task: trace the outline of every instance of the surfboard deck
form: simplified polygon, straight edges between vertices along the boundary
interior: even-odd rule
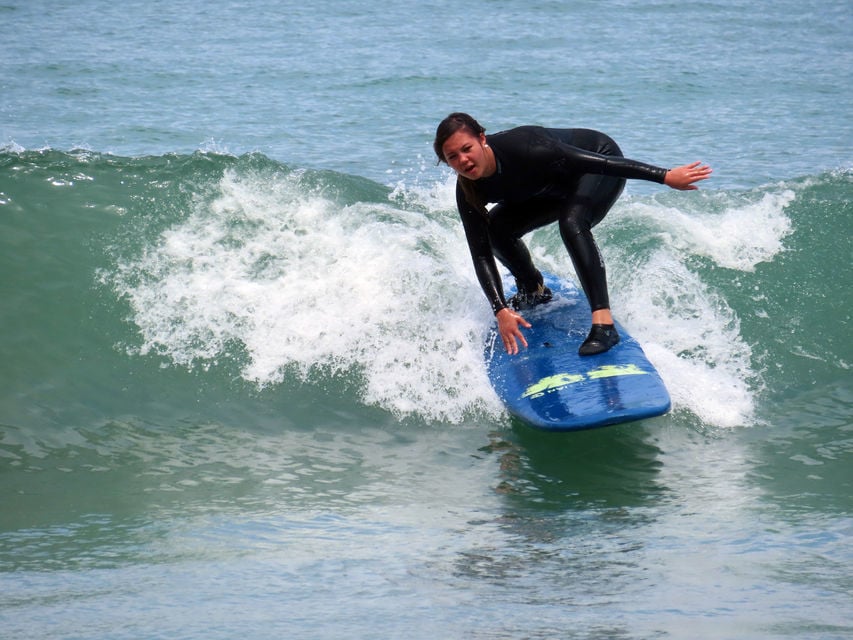
[[[545,283],[552,291],[553,299],[549,302],[521,312],[532,328],[522,330],[529,345],[514,356],[507,354],[499,337],[496,322],[486,340],[484,353],[488,375],[492,385],[510,413],[531,426],[548,431],[569,431],[597,428],[661,415],[670,410],[670,397],[660,375],[648,360],[640,344],[617,322],[616,326],[621,338],[620,343],[605,353],[592,356],[581,356],[576,352],[590,329],[590,313],[586,297],[575,285],[544,272]]]

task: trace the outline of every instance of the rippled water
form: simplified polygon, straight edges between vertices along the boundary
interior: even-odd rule
[[[370,12],[360,3],[81,2],[65,7],[37,0],[0,6],[0,145],[0,623],[7,638],[749,638],[841,638],[851,636],[851,437],[850,244],[850,9],[847,3],[704,4],[562,3],[389,4]],[[456,108],[469,110],[492,131],[524,123],[600,128],[614,136],[629,156],[662,165],[702,158],[716,167],[713,180],[689,195],[634,182],[598,231],[619,319],[642,343],[672,392],[673,413],[638,423],[558,436],[536,432],[508,418],[486,380],[480,349],[491,315],[474,277],[453,201],[452,179],[429,155],[435,123]],[[530,238],[538,264],[571,278],[571,266],[554,229]]]

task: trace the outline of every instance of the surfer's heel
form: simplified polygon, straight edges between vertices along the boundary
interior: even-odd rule
[[[620,342],[619,335],[614,325],[600,324],[593,324],[589,334],[578,350],[579,355],[583,356],[594,355],[607,351]]]

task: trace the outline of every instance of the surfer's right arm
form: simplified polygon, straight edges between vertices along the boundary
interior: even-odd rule
[[[504,294],[500,275],[496,263],[489,237],[489,225],[486,211],[481,212],[468,202],[460,186],[457,182],[456,194],[457,206],[466,236],[476,275],[483,291],[495,314],[508,307]]]
[[[519,352],[519,343],[525,347],[529,346],[519,327],[530,328],[530,324],[518,313],[509,308],[504,296],[502,283],[489,238],[488,221],[485,213],[479,211],[467,201],[461,188],[457,186],[457,204],[477,277],[482,289],[492,308],[498,324],[498,329],[506,351],[513,356]]]

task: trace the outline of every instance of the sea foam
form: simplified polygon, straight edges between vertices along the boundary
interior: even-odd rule
[[[212,193],[200,198],[184,220],[166,230],[142,256],[123,265],[119,283],[133,310],[133,319],[143,339],[138,352],[163,354],[177,365],[209,367],[237,344],[245,355],[241,375],[261,386],[275,385],[289,375],[308,381],[355,373],[360,379],[361,400],[403,416],[416,415],[424,419],[458,421],[469,411],[501,412],[482,367],[482,344],[490,315],[485,305],[469,303],[480,296],[469,270],[462,231],[443,222],[440,217],[404,210],[391,204],[359,202],[341,205],[313,188],[307,190],[298,171],[285,178],[227,171]]]
[[[238,360],[242,377],[263,388],[294,378],[304,383],[327,385],[344,378],[357,388],[359,401],[388,411],[401,418],[456,422],[476,414],[496,420],[506,416],[485,376],[482,348],[492,317],[476,280],[454,203],[452,175],[432,182],[396,185],[385,201],[343,201],[299,171],[286,173],[229,168],[206,192],[196,194],[190,210],[137,256],[120,265],[115,282],[131,305],[141,339],[136,352],[161,354],[178,366],[209,368],[224,358]],[[603,227],[600,243],[608,261],[613,308],[622,323],[640,340],[669,387],[676,412],[691,412],[703,422],[720,427],[751,423],[759,377],[752,367],[750,346],[740,337],[738,317],[720,292],[690,265],[697,255],[706,257],[731,270],[752,270],[757,262],[773,259],[790,227],[783,209],[792,196],[784,192],[746,200],[729,195],[699,202],[698,212],[644,198],[621,201]],[[571,263],[555,229],[545,229],[530,237],[530,248],[540,268],[573,278]],[[655,241],[641,251],[614,238],[626,230]]]

